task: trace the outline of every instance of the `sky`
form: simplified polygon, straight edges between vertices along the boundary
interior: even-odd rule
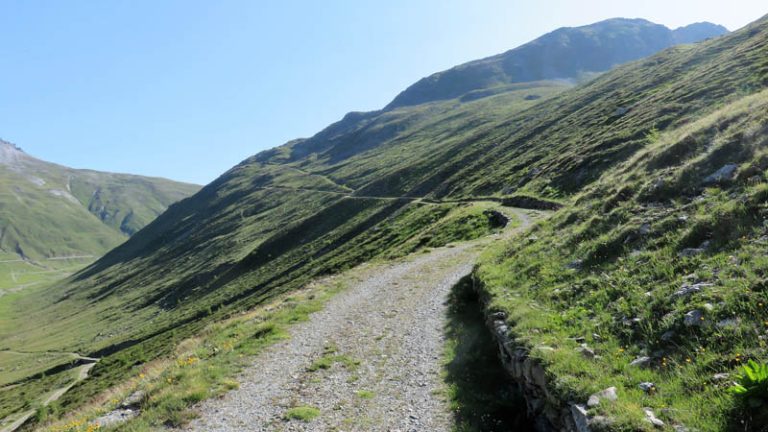
[[[14,143],[38,158],[72,167],[158,176],[204,185],[245,158],[294,138],[310,136],[349,112],[380,109],[406,87],[426,75],[469,61],[506,51],[559,27],[583,25],[611,17],[645,18],[672,28],[700,21],[711,21],[735,30],[768,13],[765,0],[631,0],[525,0],[332,0],[314,1],[216,0],[0,0],[0,138]]]

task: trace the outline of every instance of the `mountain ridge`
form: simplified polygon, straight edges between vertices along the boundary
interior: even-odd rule
[[[709,23],[697,23],[671,30],[665,26],[641,19],[614,18],[584,26],[559,28],[523,45],[500,54],[462,64],[453,68],[423,78],[399,94],[385,109],[424,103],[437,100],[454,98],[473,90],[516,83],[552,79],[573,79],[584,73],[604,72],[616,65],[647,56],[680,43],[689,43],[728,33],[725,27]]]
[[[38,260],[59,256],[84,255],[100,256],[148,223],[170,204],[195,192],[198,186],[157,178],[72,168],[38,159],[28,154],[15,144],[0,139],[0,181],[6,188],[0,199],[0,228],[3,234],[0,238],[0,249],[6,253],[15,253],[26,259]]]

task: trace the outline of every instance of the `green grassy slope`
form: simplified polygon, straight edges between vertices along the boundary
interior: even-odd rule
[[[759,90],[768,84],[767,23],[761,22],[742,31],[698,45],[673,48],[651,58],[620,67],[584,85],[572,89],[557,83],[539,82],[511,86],[507,91],[478,99],[472,96],[379,112],[351,114],[311,139],[297,140],[244,161],[192,197],[170,206],[165,213],[96,263],[61,284],[17,301],[16,308],[27,312],[0,323],[0,345],[13,349],[75,351],[104,358],[93,370],[93,376],[64,397],[62,405],[72,406],[132,374],[141,363],[171,352],[175,342],[196,332],[209,322],[249,308],[279,294],[300,287],[317,276],[338,271],[372,258],[394,256],[428,246],[487,233],[478,210],[454,201],[523,193],[570,202],[624,162],[657,144],[647,137],[665,135]],[[25,402],[6,389],[1,415],[22,408]],[[506,278],[509,265],[496,268]]]
[[[72,169],[35,159],[6,142],[0,142],[0,226],[0,248],[4,253],[41,263],[57,257],[84,256],[97,257],[119,244],[162,212],[172,203],[192,194],[198,190],[197,186],[153,178]]]
[[[736,368],[749,360],[768,361],[765,274],[768,267],[765,217],[768,194],[766,179],[768,136],[768,92],[764,91],[725,106],[699,120],[661,134],[648,136],[646,148],[614,169],[577,196],[574,204],[534,230],[535,240],[521,240],[488,253],[478,273],[495,299],[491,308],[507,311],[514,326],[512,331],[524,345],[552,347],[553,351],[533,351],[548,366],[553,390],[567,400],[586,401],[589,395],[611,386],[618,386],[620,398],[615,404],[598,406],[593,413],[617,417],[634,429],[647,429],[641,407],[653,407],[667,422],[706,431],[738,429],[735,398],[726,392],[731,381],[715,377],[720,374],[736,375]],[[705,179],[726,164],[735,164],[734,177],[715,184]],[[581,338],[602,357],[596,360],[586,359],[578,350]],[[656,391],[648,395],[637,386],[643,382],[655,382]],[[631,367],[632,360],[648,356],[648,367]]]
[[[484,213],[492,203],[438,203],[385,196],[360,196],[349,186],[338,183],[321,173],[312,174],[289,164],[276,164],[249,160],[236,167],[192,197],[170,206],[166,212],[128,241],[68,280],[14,301],[10,317],[0,323],[0,346],[14,350],[63,350],[103,357],[90,378],[62,399],[64,405],[77,403],[103,388],[124,379],[136,365],[171,351],[175,342],[194,333],[208,323],[239,310],[247,309],[283,292],[299,288],[317,276],[334,273],[369,259],[397,257],[422,248],[442,246],[452,241],[470,239],[489,233],[492,228]],[[568,87],[543,83],[533,87],[464,104],[460,109],[470,111],[469,106],[488,106],[489,116],[504,117],[539,102],[524,100],[532,90],[545,98]],[[34,402],[9,396],[0,416],[22,409]],[[454,102],[429,108],[450,119]],[[414,123],[436,121],[421,115],[421,108],[413,111]],[[8,396],[23,390],[25,386],[5,391]],[[428,159],[428,148],[417,149]],[[490,104],[493,97],[505,103]],[[383,160],[378,165],[384,170],[388,165]],[[474,122],[473,116],[462,121]],[[408,112],[398,114],[408,119]]]

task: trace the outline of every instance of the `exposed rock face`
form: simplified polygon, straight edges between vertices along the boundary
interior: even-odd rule
[[[11,167],[16,167],[20,165],[25,161],[31,158],[22,150],[14,144],[1,140],[0,141],[0,165],[3,165]]]

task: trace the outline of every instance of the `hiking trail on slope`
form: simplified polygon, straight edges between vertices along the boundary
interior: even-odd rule
[[[219,398],[201,402],[196,408],[200,416],[186,428],[193,431],[450,431],[454,422],[446,397],[442,373],[448,296],[452,287],[471,272],[480,251],[490,241],[508,236],[528,226],[532,215],[542,214],[525,210],[505,208],[520,220],[519,226],[480,241],[462,243],[419,254],[398,262],[367,267],[348,288],[328,301],[323,310],[312,314],[309,321],[290,326],[290,339],[279,342],[255,357],[253,363],[239,377],[240,387]],[[311,407],[319,410],[317,417],[308,422],[285,419],[289,410],[296,407]]]

